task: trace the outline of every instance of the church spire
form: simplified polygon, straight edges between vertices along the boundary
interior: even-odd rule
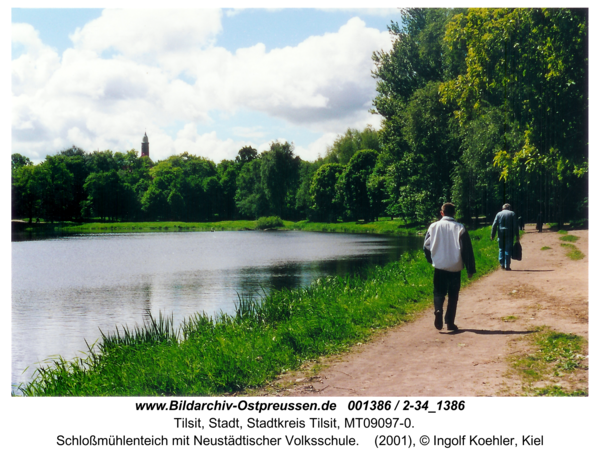
[[[149,157],[149,145],[148,138],[146,132],[145,132],[142,143],[141,152],[141,157]]]

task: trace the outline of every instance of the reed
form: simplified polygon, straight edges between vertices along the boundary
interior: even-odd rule
[[[142,326],[131,329],[124,327],[111,334],[103,333],[102,340],[83,357],[69,361],[59,358],[45,367],[38,368],[32,381],[19,389],[24,396],[109,396],[220,395],[263,385],[283,371],[297,368],[304,362],[324,355],[342,352],[358,342],[366,340],[378,330],[411,320],[422,310],[431,306],[433,270],[420,252],[404,254],[400,260],[382,267],[372,267],[358,275],[320,278],[307,288],[264,292],[259,299],[239,296],[235,314],[208,316],[202,313],[190,317],[174,329],[172,317],[148,318]],[[489,241],[490,231],[488,227],[472,233],[479,277],[497,267],[497,246]],[[463,283],[468,278],[463,274]]]
[[[175,329],[173,322],[173,316],[165,317],[159,310],[159,315],[157,319],[149,313],[146,314],[144,326],[136,326],[131,329],[126,325],[121,328],[116,327],[115,333],[111,334],[106,334],[100,329],[102,339],[99,344],[99,348],[101,352],[107,352],[117,347],[124,346],[133,346],[147,344],[158,344],[162,343],[175,344],[180,340],[181,329]]]

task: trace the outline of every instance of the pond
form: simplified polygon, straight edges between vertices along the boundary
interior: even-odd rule
[[[100,331],[113,332],[117,326],[142,324],[148,313],[173,315],[176,325],[194,313],[204,312],[211,316],[219,312],[234,313],[239,296],[257,297],[273,289],[306,287],[319,277],[357,272],[369,265],[381,265],[398,259],[403,252],[422,247],[422,238],[414,236],[390,236],[280,231],[266,231],[116,234],[75,236],[12,243],[12,386],[30,379],[37,362],[59,355],[69,360],[87,350],[86,341],[92,345],[100,336]]]

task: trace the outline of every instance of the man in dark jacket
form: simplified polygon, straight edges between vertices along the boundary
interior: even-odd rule
[[[511,209],[511,205],[507,203],[503,205],[502,211],[497,214],[493,223],[492,228],[491,240],[492,242],[497,231],[498,235],[499,259],[502,269],[510,271],[510,269],[514,237],[519,242],[519,230],[517,217]]]
[[[543,215],[542,211],[540,211],[537,217],[536,222],[536,230],[538,230],[538,232],[542,232],[543,224]]]
[[[442,320],[445,297],[448,294],[448,304],[444,320],[449,331],[458,331],[455,321],[456,312],[461,280],[461,270],[466,267],[469,279],[476,272],[474,255],[470,237],[465,227],[454,219],[455,207],[452,203],[445,203],[441,210],[442,219],[430,225],[426,235],[423,249],[428,262],[434,266],[434,325],[436,329],[441,330],[443,326]]]

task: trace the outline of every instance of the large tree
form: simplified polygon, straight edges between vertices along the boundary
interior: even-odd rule
[[[107,172],[99,172],[91,173],[87,178],[85,182],[84,188],[88,195],[87,199],[83,205],[84,213],[91,212],[94,216],[99,217],[103,220],[127,219],[134,209],[135,201],[135,197],[133,189],[121,179],[118,173],[114,169]]]
[[[343,203],[343,216],[344,220],[360,220],[369,221],[373,220],[375,216],[367,184],[377,162],[377,152],[373,150],[362,150],[355,153],[339,178],[337,186],[338,199]]]
[[[294,155],[294,149],[293,144],[287,143],[273,142],[268,150],[261,153],[257,159],[248,161],[244,165],[237,180],[238,188],[236,195],[236,204],[241,213],[250,217],[255,217],[274,215],[284,218],[292,219],[296,217],[296,195],[299,183],[300,158]]]
[[[33,217],[39,216],[40,206],[40,201],[42,193],[42,188],[41,171],[39,167],[29,164],[14,169],[12,179],[12,217],[26,217],[31,224]]]
[[[369,149],[381,152],[381,145],[379,139],[378,132],[372,126],[368,126],[361,131],[352,128],[348,128],[345,134],[337,137],[332,146],[328,147],[325,158],[325,162],[336,163],[346,165],[358,150]]]
[[[216,166],[212,161],[201,157],[197,157],[185,152],[179,155],[170,157],[166,160],[158,162],[150,171],[152,180],[147,190],[142,197],[142,208],[148,218],[155,220],[170,220],[201,221],[212,220],[214,204],[210,199],[214,197],[214,185],[218,185],[218,181],[214,184],[207,184],[207,179],[217,175]],[[207,194],[207,189],[211,191]]]
[[[40,198],[41,200],[40,209],[44,218],[52,222],[64,220],[68,219],[71,214],[70,209],[72,203],[74,178],[63,160],[56,156],[47,156],[45,161],[39,165]]]
[[[378,195],[385,206],[385,212],[391,216],[399,216],[411,221],[427,222],[438,213],[437,209],[443,201],[450,200],[451,176],[458,153],[459,141],[455,127],[452,122],[452,108],[441,104],[438,92],[439,85],[443,80],[459,71],[462,65],[456,63],[443,40],[447,23],[457,11],[445,9],[417,9],[402,10],[402,25],[393,23],[389,28],[394,41],[392,50],[375,52],[373,56],[376,67],[372,75],[377,79],[377,95],[373,101],[374,111],[384,118],[379,138],[382,144],[382,153],[378,160],[376,177],[371,178],[370,187],[373,195]]]
[[[345,168],[342,164],[330,163],[321,166],[314,175],[310,187],[310,196],[312,203],[311,210],[311,219],[320,222],[336,222],[342,211],[342,204],[337,193],[336,188],[337,183]]]
[[[550,179],[553,183],[553,206],[559,209],[555,217],[562,223],[566,212],[573,216],[577,207],[570,202],[584,200],[587,193],[585,182],[588,166],[588,87],[588,13],[586,9],[522,9],[505,8],[501,9],[472,9],[455,17],[448,26],[446,41],[449,47],[466,53],[464,71],[441,86],[443,100],[458,104],[456,115],[463,127],[475,121],[492,107],[502,110],[505,138],[495,154],[494,162],[501,172],[501,179],[510,185],[523,180],[540,182]],[[545,198],[539,194],[540,203]],[[517,136],[518,141],[509,141]]]
[[[259,217],[268,215],[269,211],[269,206],[262,181],[261,176],[261,160],[254,160],[245,164],[242,168],[237,178],[237,188],[235,198],[237,209],[242,217],[255,219]]]

